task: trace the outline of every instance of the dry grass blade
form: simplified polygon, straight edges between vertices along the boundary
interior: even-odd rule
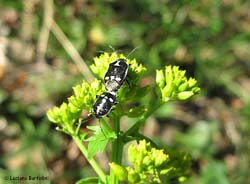
[[[37,61],[44,61],[44,57],[46,52],[48,41],[49,35],[53,21],[53,0],[45,0],[44,3],[44,18],[43,23],[39,37],[37,47]]]
[[[52,27],[52,31],[55,36],[57,39],[62,45],[66,51],[67,52],[78,67],[80,71],[84,77],[88,82],[92,81],[94,78],[88,67],[85,63],[84,61],[75,48],[65,35],[60,28],[56,23],[54,20]]]

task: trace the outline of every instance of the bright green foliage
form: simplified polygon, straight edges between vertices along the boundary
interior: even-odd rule
[[[128,150],[128,156],[130,161],[133,165],[133,167],[127,167],[125,168],[117,164],[111,162],[110,166],[111,170],[116,174],[120,181],[124,181],[130,184],[137,183],[165,183],[174,177],[177,177],[179,182],[185,181],[185,175],[184,177],[185,170],[189,167],[190,163],[190,159],[186,156],[178,158],[181,164],[175,165],[171,162],[171,158],[169,154],[164,153],[164,149],[157,149],[153,147],[148,143],[144,140],[139,142],[138,148],[131,144]],[[182,172],[178,173],[180,168],[182,168]]]
[[[172,99],[183,100],[185,100],[191,97],[200,91],[200,89],[197,85],[197,81],[195,79],[191,78],[187,79],[185,76],[185,72],[184,70],[180,70],[178,66],[165,66],[165,71],[161,70],[157,70],[156,73],[156,81],[158,88],[158,94],[162,100],[162,101],[166,102]]]
[[[132,49],[140,45],[135,54],[138,61],[148,66],[147,73],[150,77],[167,62],[182,67],[190,67],[195,72],[196,78],[202,87],[202,101],[194,101],[195,107],[184,107],[198,115],[198,119],[208,119],[208,124],[215,119],[218,125],[224,125],[225,115],[228,122],[228,113],[233,119],[233,123],[237,123],[237,131],[240,138],[237,142],[233,134],[224,134],[225,127],[219,128],[218,133],[212,140],[207,142],[195,134],[192,139],[192,130],[187,140],[185,134],[190,131],[184,131],[182,139],[189,142],[191,146],[190,151],[191,155],[196,155],[197,148],[193,149],[195,142],[199,145],[200,156],[195,158],[197,162],[202,161],[202,166],[193,178],[199,178],[198,182],[189,183],[219,183],[214,177],[222,178],[219,173],[223,173],[231,183],[238,184],[249,183],[250,179],[250,146],[246,146],[250,138],[249,84],[250,50],[250,30],[249,17],[250,1],[238,0],[232,0],[170,1],[165,0],[157,1],[153,0],[137,1],[91,1],[91,3],[77,3],[83,1],[64,1],[54,1],[54,20],[59,26],[86,61],[91,61],[90,57],[100,50],[109,50],[108,44],[127,53]],[[5,80],[1,80],[0,99],[1,103],[0,114],[9,121],[6,130],[12,132],[12,126],[21,128],[19,115],[28,115],[31,120],[40,118],[46,104],[57,102],[68,92],[69,88],[77,83],[81,83],[82,75],[73,70],[68,54],[54,35],[53,31],[50,32],[45,58],[49,65],[40,72],[36,72],[36,68],[32,67],[36,63],[34,57],[26,57],[25,62],[20,61],[23,56],[34,55],[35,48],[39,45],[39,38],[43,20],[47,20],[46,15],[49,11],[44,4],[48,0],[40,1],[12,1],[2,0],[0,4],[1,12],[1,37],[7,38],[8,52],[6,56],[11,58],[11,62],[15,63],[13,71],[17,71],[20,66],[24,69],[32,69],[32,72],[25,73],[27,83],[31,82],[32,89],[28,88],[28,92],[22,87],[9,91],[8,84],[16,77],[16,72],[7,73],[7,87]],[[129,123],[140,118],[146,114],[150,115],[152,111],[150,105],[154,106],[152,98],[148,91],[144,91],[149,98],[139,99],[140,93],[138,89],[134,89],[138,95],[125,104],[121,103],[121,95],[119,94],[119,103],[111,113],[109,118],[113,123],[113,114],[120,112],[130,117]],[[230,166],[227,161],[228,154],[234,158],[240,158],[236,168],[227,167],[227,172],[217,172],[217,168],[213,167],[206,172],[202,173],[204,166],[204,157],[208,156],[214,160],[221,160],[224,165]],[[161,121],[169,116],[173,108],[172,103],[161,105]],[[57,181],[62,180],[72,184],[74,180],[70,172],[62,177],[55,177]],[[208,117],[199,107],[208,111],[207,107],[215,112],[223,112],[218,116]],[[201,122],[190,122],[184,125],[186,130],[193,129],[193,123],[197,124]],[[27,54],[15,44],[25,42],[23,48],[29,48]],[[214,172],[211,180],[200,180],[200,179]],[[144,108],[144,104],[147,109],[146,113],[139,113],[140,107]],[[75,177],[79,177],[77,168],[71,171]],[[125,83],[119,93],[122,93],[129,86]],[[183,149],[182,145],[187,146],[183,141],[181,146],[179,142],[174,145]],[[28,103],[20,94],[29,95]],[[1,130],[1,134],[4,142],[7,134]],[[28,135],[27,131],[20,129],[21,135]],[[128,100],[129,95],[122,97],[122,101]],[[2,181],[0,176],[0,183],[8,183],[8,181]],[[135,108],[136,111],[125,108],[127,107]],[[9,160],[5,158],[3,153],[2,161]],[[16,155],[7,152],[7,156]],[[9,168],[4,163],[2,168]],[[47,129],[48,134],[54,130]],[[224,144],[221,148],[220,138]],[[130,102],[139,106],[133,107]],[[204,148],[200,142],[206,143]],[[26,171],[22,165],[21,171]],[[45,39],[40,43],[47,43]],[[177,122],[174,126],[180,127]],[[36,93],[31,93],[34,88]],[[145,122],[146,117],[140,122]],[[34,129],[39,131],[39,126]],[[241,115],[243,108],[245,113]],[[51,183],[55,183],[52,177]],[[157,120],[159,112],[157,109]],[[205,133],[204,137],[210,134]],[[236,151],[231,152],[231,148]],[[239,100],[241,104],[239,109]]]
[[[92,158],[98,151],[103,151],[105,148],[107,144],[110,139],[112,140],[117,138],[117,137],[114,131],[112,131],[105,121],[103,120],[105,119],[101,119],[101,126],[97,125],[98,126],[87,126],[88,129],[93,131],[94,135],[85,140],[89,142],[88,149],[88,158]]]
[[[68,98],[68,103],[64,103],[59,107],[56,106],[49,110],[48,109],[47,115],[50,120],[54,123],[58,124],[59,130],[63,131],[70,134],[73,130],[73,125],[78,119],[83,109],[85,109],[91,111],[91,108],[96,99],[96,95],[100,95],[104,90],[104,86],[100,80],[95,80],[90,84],[86,83],[88,82],[83,81],[82,85],[78,85],[74,87],[73,86],[74,93],[75,94]]]
[[[100,95],[105,91],[105,87],[103,81],[95,79],[90,85],[84,81],[81,85],[73,87],[74,94],[68,98],[68,103],[64,102],[61,106],[50,109],[47,113],[50,120],[58,125],[58,129],[66,133],[71,135],[84,155],[89,161],[92,166],[99,175],[101,182],[112,183],[117,183],[118,180],[133,184],[134,183],[167,183],[171,180],[178,182],[176,183],[185,181],[186,175],[186,171],[190,166],[189,159],[186,155],[177,153],[174,155],[166,154],[163,149],[156,149],[144,140],[140,142],[138,147],[130,146],[128,152],[130,161],[134,167],[124,167],[120,165],[122,158],[122,150],[124,143],[134,140],[140,140],[145,139],[156,145],[150,139],[140,134],[138,131],[141,125],[160,107],[169,100],[185,100],[197,93],[201,89],[197,86],[197,82],[194,78],[187,79],[185,76],[185,71],[179,70],[178,66],[166,66],[165,71],[161,70],[156,70],[156,79],[158,99],[152,99],[153,103],[149,106],[143,103],[142,97],[150,93],[153,87],[149,86],[141,87],[138,85],[146,70],[146,68],[140,64],[135,59],[131,60],[124,57],[126,56],[114,52],[110,56],[108,53],[104,53],[99,56],[94,58],[94,63],[90,67],[94,73],[102,79],[107,71],[110,63],[120,58],[125,58],[129,66],[127,77],[128,84],[124,83],[117,93],[117,103],[114,107],[114,110],[110,112],[109,116],[113,126],[108,125],[107,118],[100,118],[100,125],[92,126],[87,126],[89,131],[83,132],[79,132],[80,123],[76,129],[74,123],[81,121],[80,116],[83,108],[93,114],[92,107],[96,100],[96,96]],[[111,172],[109,176],[105,176],[93,159],[95,154],[99,151],[104,151],[109,141],[112,141],[112,159],[110,163]],[[137,118],[137,120],[125,133],[121,132],[119,126],[120,118],[125,115],[132,118]],[[88,148],[85,147],[82,141],[88,142]],[[139,103],[138,107],[129,104],[132,103]],[[126,109],[127,104],[132,106]],[[79,180],[82,182],[88,181],[86,180]]]
[[[126,169],[119,165],[113,162],[111,163],[109,163],[110,169],[113,171],[120,181],[127,181],[128,175],[128,171]]]

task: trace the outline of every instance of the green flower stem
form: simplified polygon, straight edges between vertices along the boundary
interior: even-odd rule
[[[157,104],[156,102],[154,106],[153,104],[153,108],[149,108],[151,109],[148,111],[142,116],[140,118],[134,125],[127,130],[123,136],[125,139],[125,141],[127,137],[130,137],[134,135],[138,132],[139,126],[140,128],[142,124],[145,123],[146,119],[148,119],[148,117],[149,117],[159,108],[165,103],[161,101],[157,101]]]
[[[117,164],[121,164],[122,158],[123,148],[123,144],[122,137],[120,135],[120,121],[119,123],[120,117],[116,115],[114,115],[114,117],[112,119],[112,125],[115,132],[117,136],[117,140],[116,138],[112,143],[112,161],[110,162],[115,162]],[[119,183],[118,179],[112,171],[112,169],[110,175],[112,179],[111,182],[113,184],[117,184]]]
[[[72,134],[72,137],[77,145],[78,147],[81,151],[90,164],[97,174],[101,180],[101,181],[105,182],[106,178],[106,175],[105,174],[99,165],[94,159],[95,158],[88,158],[88,152],[86,147],[84,146],[82,141],[78,135],[74,134],[73,136]]]

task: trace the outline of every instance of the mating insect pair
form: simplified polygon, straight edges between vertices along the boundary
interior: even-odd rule
[[[126,78],[129,66],[125,59],[117,59],[117,60],[110,64],[108,69],[105,75],[104,80],[106,91],[98,97],[92,108],[93,112],[93,114],[89,116],[88,120],[89,119],[93,117],[100,118],[108,114],[111,110],[113,106],[116,102],[116,93],[120,88],[124,82]]]

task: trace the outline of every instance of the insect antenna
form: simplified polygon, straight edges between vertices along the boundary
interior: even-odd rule
[[[116,50],[112,45],[108,45],[109,48],[113,50],[111,51],[118,53],[122,51],[121,49]]]
[[[138,46],[136,47],[131,51],[130,52],[126,57],[127,58],[136,50],[142,46]]]
[[[108,45],[109,48],[112,49],[113,52],[117,52],[116,51],[112,45]]]

